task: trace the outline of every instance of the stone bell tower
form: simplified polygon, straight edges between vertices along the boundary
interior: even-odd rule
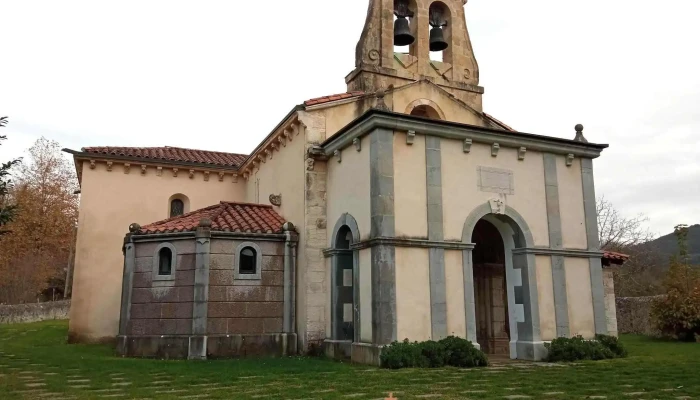
[[[370,0],[366,23],[356,50],[356,69],[345,78],[349,90],[371,92],[391,87],[399,87],[425,78],[437,84],[478,111],[482,111],[482,101],[483,88],[479,86],[479,71],[477,62],[473,52],[467,27],[464,9],[467,0]],[[438,57],[441,52],[442,61],[431,60],[431,52]],[[395,51],[395,45],[408,45],[400,51]]]

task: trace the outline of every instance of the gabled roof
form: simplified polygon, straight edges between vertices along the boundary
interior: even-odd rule
[[[180,216],[160,221],[141,227],[139,234],[153,234],[187,232],[195,232],[202,219],[208,219],[212,221],[211,231],[242,233],[259,233],[275,234],[282,233],[285,220],[268,205],[228,202],[221,201],[221,203]]]
[[[209,165],[219,167],[229,167],[238,168],[249,156],[240,154],[182,148],[166,146],[164,147],[88,147],[81,149],[85,153],[100,155],[115,156],[149,160],[154,161],[165,161],[195,163]]]
[[[304,103],[305,106],[312,106],[326,103],[335,101],[342,100],[363,96],[365,93],[361,91],[355,91],[344,93],[324,96],[307,100]]]

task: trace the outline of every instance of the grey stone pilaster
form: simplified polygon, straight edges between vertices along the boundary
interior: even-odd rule
[[[432,241],[440,241],[444,240],[443,216],[441,156],[441,138],[433,136],[426,136],[426,176],[427,198],[428,238]],[[447,336],[447,311],[445,265],[445,256],[443,248],[430,248],[429,253],[429,269],[430,287],[432,340],[438,340]]]
[[[395,236],[394,183],[393,146],[393,131],[386,129],[377,129],[370,134],[370,192],[371,238]],[[397,340],[396,311],[396,279],[395,270],[396,266],[395,247],[390,245],[380,245],[371,248],[372,292],[372,322],[373,340],[375,344],[387,344]]]
[[[592,158],[581,158],[581,164],[585,218],[588,247],[589,251],[600,251],[599,235],[597,221],[596,199],[594,183],[593,166]],[[603,283],[602,260],[598,257],[589,258],[591,287],[595,325],[595,330],[597,334],[608,334],[605,310],[605,296]]]
[[[471,341],[475,346],[480,347],[477,341],[476,320],[475,312],[476,308],[475,299],[474,276],[473,271],[473,260],[472,256],[473,248],[471,249],[463,250],[463,278],[464,294],[465,314],[466,330],[467,340]]]
[[[193,307],[192,330],[192,336],[190,337],[188,359],[206,359],[207,355],[207,329],[208,307],[209,278],[210,262],[211,234],[211,221],[206,220],[202,220],[196,232],[196,253]]]
[[[130,318],[131,300],[135,267],[135,245],[131,239],[131,235],[126,236],[124,246],[124,265],[121,302],[119,335],[123,336],[127,335],[128,325]]]
[[[294,333],[294,317],[295,305],[293,299],[294,287],[295,289],[294,281],[296,266],[296,254],[297,236],[292,225],[285,225],[285,233],[286,237],[284,257],[284,291],[283,297],[284,301],[283,324],[284,333]]]
[[[559,191],[556,159],[556,155],[549,153],[543,154],[544,162],[546,201],[550,247],[558,250],[563,248],[562,227],[560,213]],[[563,256],[553,255],[551,259],[553,286],[557,337],[570,337],[570,332],[566,279],[565,260]]]

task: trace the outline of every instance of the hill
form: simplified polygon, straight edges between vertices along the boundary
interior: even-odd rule
[[[655,247],[662,257],[664,257],[666,261],[673,255],[678,254],[679,250],[676,236],[672,233],[656,239],[648,243]],[[692,265],[700,265],[700,224],[698,225],[689,226],[688,241],[688,247]]]

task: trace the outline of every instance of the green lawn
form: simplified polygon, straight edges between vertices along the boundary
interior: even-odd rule
[[[525,363],[513,364],[495,364],[488,368],[473,370],[451,369],[390,371],[323,360],[300,358],[195,362],[142,360],[117,358],[109,346],[66,345],[67,323],[62,321],[20,325],[0,325],[0,399],[97,399],[101,398],[130,399],[254,399],[258,398],[279,399],[383,399],[392,391],[398,400],[422,398],[445,399],[516,399],[521,398],[546,399],[665,399],[700,398],[700,344],[686,344],[655,341],[644,337],[628,336],[621,338],[631,353],[628,359],[559,365]]]

